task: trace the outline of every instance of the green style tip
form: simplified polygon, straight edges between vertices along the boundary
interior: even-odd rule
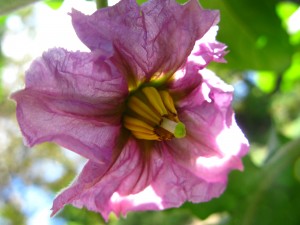
[[[178,123],[175,128],[174,135],[176,138],[181,138],[185,137],[186,133],[185,125],[181,122],[178,122]]]

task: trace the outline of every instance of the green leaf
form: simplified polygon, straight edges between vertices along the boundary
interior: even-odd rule
[[[283,22],[284,27],[287,29],[288,20],[291,15],[298,9],[298,5],[296,3],[290,2],[281,2],[276,6],[276,10],[278,15],[281,19]]]
[[[285,71],[281,84],[281,90],[285,92],[291,91],[300,80],[300,72],[299,74],[300,68],[300,52],[298,52],[294,54],[292,58],[292,63],[290,67]]]
[[[285,124],[284,125],[282,128],[282,132],[288,137],[292,138],[296,138],[300,136],[300,117],[296,119],[289,122]]]
[[[28,5],[35,2],[37,2],[40,0],[0,0],[0,15],[8,14],[9,13],[15,10],[20,9],[20,8]]]
[[[148,1],[146,0],[136,0],[139,5],[143,4],[144,3]]]
[[[219,24],[220,30],[219,28],[218,40],[228,45],[229,53],[226,57],[228,63],[223,66],[231,69],[248,70],[246,69],[259,70],[273,70],[279,73],[285,70],[290,65],[293,49],[289,42],[289,36],[283,28],[280,20],[276,13],[275,7],[278,0],[208,0],[204,0],[200,2],[206,8],[215,9],[219,9],[221,14],[221,20]]]
[[[96,0],[96,5],[98,10],[99,9],[104,8],[108,6],[108,1],[106,0]]]
[[[260,171],[259,176],[255,179],[251,181],[256,186],[248,194],[247,200],[244,207],[241,209],[237,209],[233,215],[239,222],[234,224],[243,225],[269,224],[276,225],[286,224],[295,225],[299,224],[300,218],[299,212],[300,208],[300,197],[299,193],[300,183],[296,176],[293,174],[294,166],[300,156],[300,147],[299,149],[300,139],[295,139],[280,147],[272,157],[268,159]]]
[[[1,31],[3,26],[4,26],[7,16],[0,16],[0,23]]]
[[[46,0],[45,3],[51,8],[55,10],[59,9],[63,3],[64,0]]]
[[[118,225],[188,225],[192,224],[192,219],[191,215],[188,211],[179,209],[171,209],[171,210],[148,212],[132,212],[127,214],[126,218],[120,218],[120,220],[115,224]]]
[[[177,0],[175,1],[181,4],[183,4],[189,1],[187,0]]]
[[[271,71],[259,71],[257,74],[257,76],[258,78],[256,83],[259,88],[264,92],[266,93],[270,93],[275,89],[276,85],[276,77],[277,77],[275,73]]]
[[[189,1],[190,0],[176,0],[176,2],[180,3],[178,4],[183,4]],[[137,0],[137,2],[140,6],[142,3],[149,1],[147,0]]]

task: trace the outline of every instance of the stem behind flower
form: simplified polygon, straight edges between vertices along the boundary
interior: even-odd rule
[[[104,8],[108,6],[108,4],[107,0],[96,0],[97,9]]]

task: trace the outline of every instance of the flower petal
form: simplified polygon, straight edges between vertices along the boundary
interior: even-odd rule
[[[222,181],[206,181],[189,169],[181,164],[174,158],[172,154],[168,154],[172,151],[168,146],[165,146],[165,150],[163,156],[164,161],[163,166],[160,170],[158,175],[155,180],[151,183],[157,195],[161,197],[162,201],[161,203],[163,208],[178,207],[186,201],[197,203],[209,201],[213,198],[218,197],[222,194],[226,187],[226,182]]]
[[[192,62],[198,65],[198,68],[201,69],[205,68],[209,63],[213,61],[221,63],[223,63],[227,61],[223,58],[227,53],[226,49],[227,47],[226,45],[217,41],[216,42],[216,38],[218,27],[219,26],[214,26],[210,28],[210,29],[201,39],[196,42],[194,48],[188,58],[188,62]]]
[[[207,182],[196,175],[176,162],[169,153],[169,149],[161,143],[152,147],[152,156],[149,163],[150,167],[146,169],[142,167],[145,161],[141,161],[140,154],[143,149],[139,149],[135,141],[132,138],[124,147],[120,156],[115,163],[111,167],[89,161],[76,181],[56,198],[53,205],[53,215],[66,204],[71,204],[80,208],[84,206],[91,210],[101,213],[107,222],[110,213],[114,212],[117,216],[122,215],[126,215],[129,211],[152,210],[159,210],[172,207],[178,207],[186,201],[199,202],[207,201],[214,197],[219,196],[225,188],[226,183],[222,182]]]
[[[191,62],[189,62],[182,68],[176,71],[177,72],[173,75],[173,79],[170,80],[167,84],[169,92],[172,93],[172,97],[176,102],[186,96],[196,88],[197,88],[201,85],[202,81],[202,77],[199,71],[199,65],[195,63]]]
[[[195,45],[184,66],[175,72],[173,79],[169,80],[168,87],[173,94],[178,97],[186,95],[191,92],[194,88],[198,87],[202,81],[201,70],[205,68],[211,61],[222,62],[226,62],[223,57],[227,53],[225,50],[227,46],[215,40],[216,34],[218,27],[214,25],[201,39],[197,41]]]
[[[119,133],[120,127],[120,108],[124,99],[127,94],[126,84],[120,73],[106,60],[101,59],[99,52],[91,53],[71,53],[61,49],[53,49],[43,55],[43,57],[35,61],[27,72],[26,77],[26,85],[25,89],[13,94],[12,97],[17,103],[17,118],[26,143],[30,146],[47,141],[53,141],[85,157],[98,161],[108,161],[111,157],[112,149]]]
[[[241,131],[236,124],[233,111],[231,107],[232,95],[233,88],[223,82],[213,74],[202,71],[203,83],[199,87],[195,89],[178,103],[179,118],[185,124],[187,133],[186,138],[178,140],[175,139],[167,143],[170,148],[173,149],[173,154],[176,159],[181,161],[182,165],[192,171],[198,176],[208,182],[226,182],[228,174],[232,169],[242,169],[242,163],[240,158],[246,154],[249,148],[248,142]]]
[[[123,101],[127,93],[127,85],[121,73],[110,60],[110,55],[103,54],[101,51],[95,51],[91,53],[85,52],[69,52],[60,48],[56,48],[44,53],[42,58],[35,60],[26,74],[26,88],[53,94],[59,94],[68,95],[82,99],[86,99],[94,101],[95,103],[103,101],[110,102],[111,98],[117,99],[121,97],[118,103]]]
[[[118,216],[119,214],[126,215],[129,211],[152,210],[161,210],[174,207],[178,207],[186,201],[190,201],[196,203],[208,201],[215,197],[218,197],[224,190],[226,186],[226,182],[207,182],[200,178],[177,162],[170,153],[169,148],[163,144],[155,145],[152,150],[154,153],[150,164],[157,166],[150,172],[153,174],[151,182],[144,189],[139,192],[128,195],[121,195],[118,191],[113,194],[111,198],[111,202],[113,206],[113,210]],[[122,185],[118,188],[121,189]]]
[[[104,165],[91,161],[87,163],[80,175],[75,182],[55,199],[52,210],[54,214],[66,204],[72,204],[75,206],[80,208],[84,206],[91,210],[101,213],[105,220],[107,220],[110,212],[114,212],[118,215],[125,212],[124,211],[123,207],[134,207],[133,202],[121,200],[118,196],[129,196],[138,193],[147,187],[161,165],[160,161],[156,165],[152,165],[152,169],[148,168],[145,161],[142,156],[141,150],[134,139],[130,138],[123,148],[119,156],[114,164],[110,166],[109,164]],[[143,210],[157,208],[155,201],[144,203],[142,199],[140,199],[140,204],[136,207]]]
[[[79,38],[91,49],[102,49],[106,51],[110,51],[114,48],[120,57],[119,62],[125,64],[130,68],[133,75],[139,80],[144,78],[149,79],[154,73],[159,72],[165,73],[169,72],[173,73],[183,64],[193,48],[196,40],[200,39],[210,28],[218,22],[219,14],[217,11],[211,11],[202,9],[199,5],[198,1],[192,0],[184,5],[177,4],[175,0],[151,0],[138,7],[136,0],[123,0],[114,6],[99,10],[89,17],[73,9],[72,15],[73,25]]]

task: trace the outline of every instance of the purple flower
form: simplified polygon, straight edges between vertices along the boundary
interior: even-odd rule
[[[126,215],[127,211],[156,210],[179,206],[186,201],[203,202],[219,196],[226,187],[228,173],[234,169],[242,169],[241,157],[248,152],[248,142],[236,124],[231,106],[233,88],[226,84],[205,68],[210,61],[222,62],[226,46],[215,41],[215,30],[219,17],[218,11],[203,10],[196,0],[192,0],[184,5],[179,5],[173,0],[152,0],[140,6],[133,0],[123,0],[114,6],[99,10],[92,15],[87,16],[75,10],[71,13],[73,24],[79,38],[90,48],[91,52],[69,52],[60,48],[50,50],[33,62],[26,75],[26,88],[12,95],[17,103],[17,118],[27,145],[31,146],[46,141],[54,142],[87,158],[88,161],[77,179],[54,200],[53,215],[66,204],[82,207],[101,213],[106,220],[111,212]]]

